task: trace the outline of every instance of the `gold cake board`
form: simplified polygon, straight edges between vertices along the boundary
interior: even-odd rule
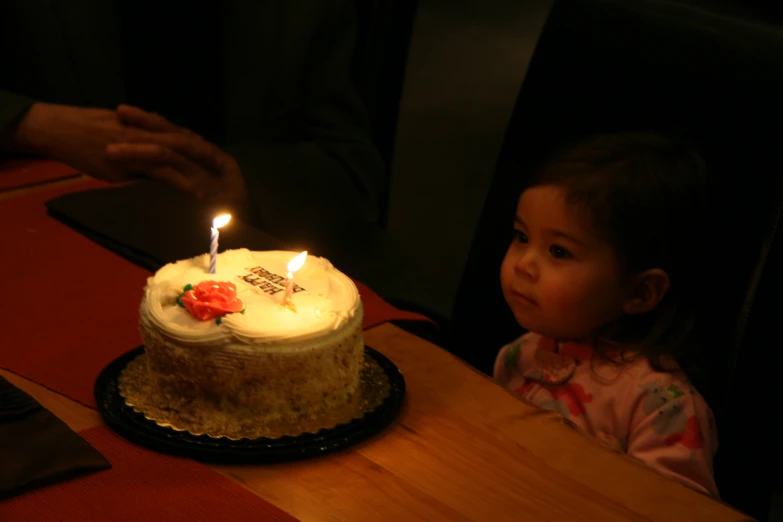
[[[184,456],[204,461],[226,463],[248,463],[275,462],[315,457],[349,447],[365,440],[381,431],[393,421],[404,403],[405,379],[395,364],[373,348],[365,346],[365,364],[362,369],[359,399],[351,408],[346,408],[328,418],[314,419],[310,425],[304,423],[293,428],[294,433],[282,434],[279,429],[260,426],[254,432],[230,433],[231,439],[218,432],[205,433],[200,427],[186,426],[170,412],[151,403],[140,368],[144,355],[142,346],[116,359],[103,370],[96,381],[94,391],[99,412],[110,427],[128,440],[157,451]]]

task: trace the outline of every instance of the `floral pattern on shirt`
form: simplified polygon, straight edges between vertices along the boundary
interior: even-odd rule
[[[563,342],[530,333],[503,348],[496,359],[494,375],[499,383],[541,408],[557,412],[613,450],[622,452],[643,462],[650,467],[695,489],[719,496],[712,472],[712,459],[718,447],[713,415],[705,401],[691,385],[675,364],[671,372],[654,371],[647,359],[640,356],[624,357],[618,352],[615,364],[597,357],[591,345],[583,343]]]

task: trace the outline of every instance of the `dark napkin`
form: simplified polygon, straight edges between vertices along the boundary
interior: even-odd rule
[[[190,196],[168,186],[148,181],[142,181],[119,187],[88,190],[64,195],[46,202],[51,215],[99,244],[116,252],[131,261],[154,272],[167,263],[196,256],[209,251],[211,222],[214,217],[214,212]],[[271,250],[283,248],[282,242],[232,216],[230,224],[220,229],[219,246],[221,251],[237,248],[247,248],[253,250]]]
[[[108,460],[58,418],[27,394],[14,386],[4,378],[0,376],[0,498],[9,497],[40,486],[65,480],[85,473],[111,468]]]

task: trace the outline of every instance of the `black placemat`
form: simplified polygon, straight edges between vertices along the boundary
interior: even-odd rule
[[[170,187],[149,181],[139,182],[114,188],[96,189],[67,194],[48,201],[47,206],[51,215],[96,242],[118,253],[132,262],[154,271],[167,263],[196,256],[209,251],[211,221],[215,215],[215,209],[202,204],[190,196]],[[233,217],[231,223],[220,230],[220,250],[243,248],[254,250],[271,250],[285,248],[280,240]]]
[[[106,458],[72,430],[62,421],[26,393],[0,376],[0,499],[22,493],[31,489],[58,482],[83,474],[112,467]]]

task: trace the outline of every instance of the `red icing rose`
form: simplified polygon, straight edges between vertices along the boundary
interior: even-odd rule
[[[180,299],[182,304],[194,318],[203,321],[215,319],[229,313],[240,312],[243,308],[243,303],[236,296],[236,286],[231,282],[203,281],[192,289],[186,291]]]

